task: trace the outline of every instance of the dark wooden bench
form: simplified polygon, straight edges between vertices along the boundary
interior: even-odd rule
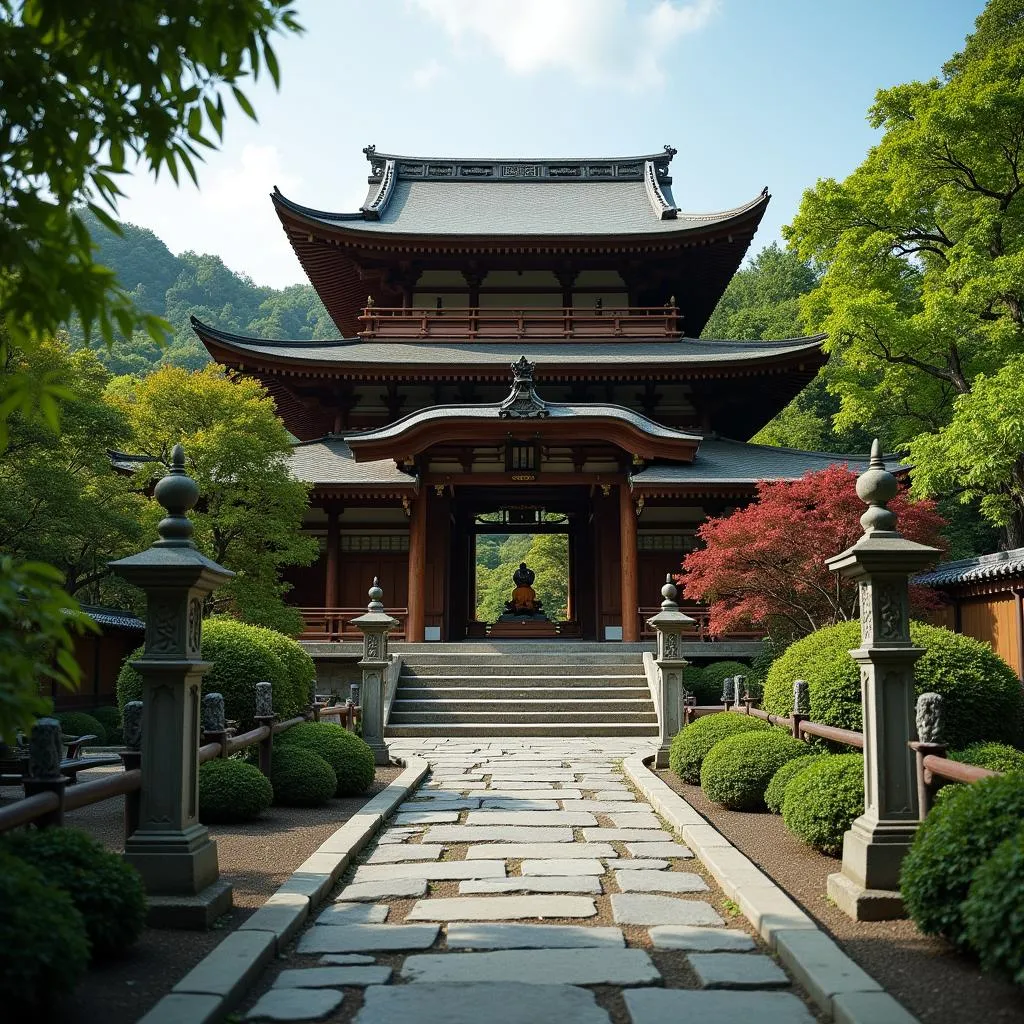
[[[93,767],[114,765],[122,763],[118,754],[103,754],[91,756],[81,755],[81,750],[88,742],[98,739],[95,735],[89,734],[77,737],[64,737],[65,745],[65,755],[60,764],[60,772],[69,779],[69,784],[74,785],[77,781],[78,772]],[[0,784],[9,785],[21,785],[29,772],[29,757],[27,745],[9,750],[4,756],[0,756]]]

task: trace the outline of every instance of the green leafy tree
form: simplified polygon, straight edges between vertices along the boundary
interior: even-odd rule
[[[281,566],[310,564],[317,555],[317,542],[301,533],[302,518],[308,507],[308,486],[290,476],[287,463],[291,452],[291,439],[275,411],[273,400],[255,379],[231,375],[212,363],[200,371],[189,372],[179,367],[165,366],[143,378],[116,377],[107,388],[108,399],[130,422],[137,451],[153,459],[152,471],[161,472],[175,443],[184,444],[190,475],[197,481],[202,499],[193,516],[196,543],[208,555],[237,574],[213,597],[213,611],[229,611],[243,620],[297,634],[302,626],[300,614],[282,602],[289,586],[279,579]],[[151,529],[161,510],[150,508]]]
[[[494,621],[501,615],[514,587],[513,575],[523,561],[535,572],[534,588],[546,614],[554,621],[565,619],[568,593],[568,537],[564,534],[515,534],[511,535],[483,535],[478,538],[477,553],[477,601],[476,616],[479,621]]]
[[[906,444],[949,423],[957,396],[969,394],[980,374],[993,375],[1024,345],[1024,189],[1020,173],[1024,142],[1024,4],[1019,0],[993,0],[976,22],[977,31],[945,68],[943,77],[880,90],[870,112],[870,123],[883,134],[861,165],[844,181],[823,180],[805,194],[797,217],[785,233],[801,257],[824,265],[822,281],[803,301],[802,312],[809,325],[827,331],[831,356],[829,387],[841,400],[835,423],[840,428],[860,427],[879,432],[891,447]],[[1006,525],[1005,540],[1024,536],[1024,524],[1015,510]]]
[[[21,352],[9,349],[7,363],[0,377],[17,372],[31,379],[48,374],[75,382],[74,394],[63,404],[60,430],[19,410],[10,417],[8,443],[0,453],[0,549],[18,558],[49,563],[62,573],[68,593],[94,602],[101,599],[101,583],[110,576],[106,561],[129,553],[141,540],[142,530],[139,518],[146,504],[134,482],[115,472],[107,450],[124,448],[132,434],[125,414],[105,401],[104,390],[111,376],[89,350],[71,351],[66,343],[52,342],[41,345],[30,360]]]
[[[1024,519],[1024,354],[1010,358],[999,371],[990,376],[982,374],[975,378],[970,392],[956,398],[951,421],[936,432],[919,436],[910,444],[910,459],[914,465],[913,484],[915,492],[924,495],[955,494],[962,503],[979,502],[982,515],[991,523],[1005,530],[1009,547],[1024,546],[1024,535],[1019,531]]]
[[[0,186],[4,215],[0,223],[0,314],[12,344],[29,353],[75,316],[88,337],[96,327],[107,343],[140,329],[158,340],[165,330],[158,317],[136,306],[110,269],[97,261],[82,207],[115,231],[118,179],[140,165],[158,174],[164,169],[177,181],[182,170],[195,181],[202,149],[215,147],[210,137],[221,138],[225,113],[223,94],[229,89],[246,115],[256,116],[239,84],[266,68],[276,84],[279,67],[269,40],[272,32],[299,30],[289,0],[240,0],[227,6],[217,0],[195,0],[176,10],[160,0],[81,0],[0,0],[0,49],[4,53],[3,98],[0,102]],[[13,408],[30,406],[34,398],[50,397],[38,407],[55,423],[55,401],[67,396],[49,381],[32,387],[21,377],[10,376],[0,397],[0,428]]]

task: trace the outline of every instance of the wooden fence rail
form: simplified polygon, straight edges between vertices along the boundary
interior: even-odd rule
[[[142,771],[137,767],[139,755],[137,750],[128,750],[121,755],[125,771],[65,787],[61,785],[50,790],[29,795],[0,808],[0,834],[33,823],[40,827],[62,824],[63,813],[118,797],[126,797],[125,818],[125,838],[133,832],[138,820],[138,795],[142,786]],[[217,733],[225,739],[204,743],[198,748],[197,759],[200,764],[239,752],[252,746],[263,745],[259,765],[264,774],[269,774],[269,745],[275,736],[307,721],[334,718],[350,731],[354,731],[360,716],[360,708],[349,701],[338,706],[315,702],[306,714],[278,722],[269,723],[235,736]],[[203,739],[209,740],[211,734],[203,734]]]

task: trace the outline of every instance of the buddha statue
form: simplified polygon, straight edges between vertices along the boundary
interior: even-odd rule
[[[542,616],[542,602],[538,600],[532,585],[535,579],[535,573],[523,562],[512,576],[515,586],[510,599],[505,606],[505,615],[518,617],[527,616]]]

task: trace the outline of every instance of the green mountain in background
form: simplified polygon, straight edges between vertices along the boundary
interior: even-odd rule
[[[191,314],[224,329],[258,337],[313,340],[338,338],[339,334],[311,285],[295,285],[280,289],[256,285],[248,276],[231,271],[218,256],[188,251],[175,256],[152,231],[127,223],[122,224],[123,235],[117,236],[88,214],[84,215],[98,249],[98,260],[115,271],[119,281],[145,311],[163,316],[172,328],[163,349],[143,334],[117,341],[109,350],[98,338],[91,342],[102,362],[115,374],[144,373],[161,364],[169,363],[195,369],[210,361],[208,355],[188,325]],[[80,325],[71,324],[68,331],[74,345],[85,344]]]

